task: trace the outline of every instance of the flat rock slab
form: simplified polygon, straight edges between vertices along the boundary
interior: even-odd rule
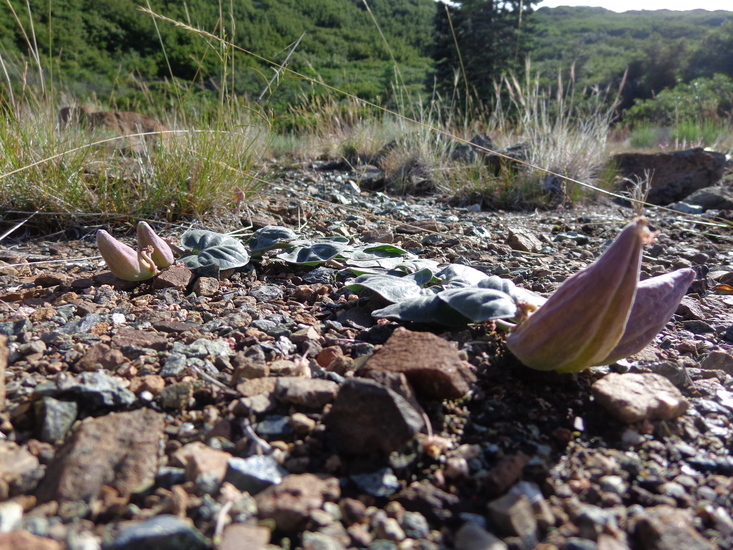
[[[188,522],[173,515],[159,515],[142,522],[125,526],[109,546],[105,547],[109,550],[205,550],[212,547],[197,529]]]
[[[66,547],[61,543],[51,539],[34,535],[26,531],[14,531],[7,533],[0,533],[0,548],[10,550],[62,550]]]
[[[98,496],[103,486],[111,486],[124,497],[143,489],[154,481],[164,426],[164,416],[147,408],[135,411],[111,414],[97,418],[90,418],[82,422],[58,452],[55,460],[49,465],[37,495],[41,501],[56,500],[89,500]]]
[[[641,374],[631,373],[623,374],[611,373],[594,383],[592,387],[592,392],[598,403],[614,416],[625,423],[633,423],[645,420],[667,420],[675,418],[683,414],[689,406],[689,402],[685,399],[679,390],[666,378],[658,374]]]
[[[367,376],[372,372],[381,371],[402,372],[418,394],[434,399],[455,399],[463,397],[470,389],[476,378],[475,374],[460,357],[454,345],[431,333],[425,332],[413,332],[401,327],[394,331],[383,347],[372,356],[361,369],[360,374]]]
[[[647,173],[651,178],[651,189],[648,196],[648,202],[662,205],[682,200],[695,191],[715,184],[722,178],[725,171],[726,159],[724,154],[697,148],[669,153],[644,154],[640,153],[624,153],[613,156],[612,161],[620,176],[633,181],[646,179]]]
[[[424,424],[422,415],[403,397],[396,392],[370,380],[351,379],[343,383],[330,412],[324,420],[327,430],[327,436],[332,446],[344,453],[352,455],[366,454],[376,450],[388,453],[400,449],[418,433]]]
[[[336,501],[340,496],[339,480],[337,478],[313,474],[291,474],[283,479],[282,483],[269,487],[255,497],[258,507],[260,519],[273,519],[280,531],[291,533],[303,528],[309,517],[311,511],[318,509],[327,501]]]

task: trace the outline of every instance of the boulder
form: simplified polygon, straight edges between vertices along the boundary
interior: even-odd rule
[[[664,205],[681,200],[699,189],[711,186],[720,180],[725,172],[726,158],[724,154],[700,148],[686,150],[667,153],[646,154],[640,153],[624,153],[612,156],[612,162],[621,177],[634,181],[645,179],[647,172],[651,178],[651,188],[647,202],[660,205]],[[627,182],[627,188],[632,184]]]

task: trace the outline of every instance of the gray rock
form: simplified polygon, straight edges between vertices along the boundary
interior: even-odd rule
[[[612,165],[617,169],[620,176],[632,181],[645,179],[646,174],[651,174],[651,189],[647,200],[654,204],[668,204],[672,202],[683,200],[694,191],[711,186],[721,179],[725,171],[726,159],[724,154],[697,148],[689,150],[655,154],[629,153],[614,155],[611,160]]]
[[[456,533],[455,538],[455,550],[507,550],[507,546],[504,542],[475,523],[466,521]]]
[[[83,372],[78,377],[67,375],[59,375],[56,380],[57,392],[71,394],[78,397],[80,401],[99,406],[113,407],[118,406],[128,406],[135,402],[136,398],[135,394],[122,386],[122,382],[119,378],[108,375],[103,372]]]
[[[721,186],[714,186],[701,189],[689,195],[684,200],[685,203],[698,206],[702,210],[708,210],[712,209],[723,210],[728,210],[733,208],[733,193],[727,187]]]
[[[675,418],[681,415],[687,410],[689,403],[678,389],[667,379],[661,375],[652,373],[644,374],[628,373],[624,374],[610,373],[593,384],[592,391],[598,403],[610,413],[625,423],[635,423],[646,419],[651,420],[667,420]]]
[[[269,456],[255,455],[244,459],[236,457],[229,459],[224,481],[230,483],[241,491],[246,491],[253,495],[257,494],[270,486],[280,484],[287,472],[279,466],[275,460]]]
[[[32,324],[29,319],[25,318],[17,321],[5,322],[0,323],[0,335],[3,335],[7,337],[16,336],[32,329]]]
[[[400,449],[422,429],[424,422],[422,417],[409,402],[397,393],[370,380],[350,379],[343,383],[329,413],[324,420],[327,430],[327,436],[331,444],[340,451],[347,454],[365,454],[377,450],[387,453]]]
[[[39,438],[43,442],[54,443],[63,440],[76,419],[78,412],[78,404],[73,401],[61,401],[49,396],[45,396],[39,401],[35,403],[37,417],[41,419]]]
[[[400,486],[399,481],[390,468],[384,468],[375,472],[371,472],[352,475],[350,478],[359,488],[362,491],[373,496],[380,497],[385,497],[390,496],[396,492]]]
[[[263,284],[250,290],[249,295],[254,297],[259,302],[268,302],[282,299],[284,292],[280,286],[268,284]]]
[[[296,377],[278,377],[275,392],[279,401],[285,403],[310,408],[322,409],[326,404],[330,403],[335,399],[338,389],[338,384],[330,380]]]
[[[499,529],[509,535],[515,535],[520,537],[526,546],[533,547],[537,544],[537,532],[538,526],[534,511],[527,496],[510,493],[488,503],[489,516]]]
[[[401,524],[407,537],[415,539],[422,539],[427,537],[430,532],[430,527],[424,515],[418,512],[407,511],[404,514]]]
[[[204,550],[212,547],[204,536],[194,527],[184,520],[172,515],[160,515],[139,523],[124,527],[110,545],[104,546],[105,550]]]

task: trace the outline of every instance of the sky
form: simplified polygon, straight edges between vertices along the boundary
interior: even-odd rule
[[[535,5],[535,8],[544,7],[571,6],[585,6],[602,7],[612,11],[619,12],[631,10],[651,10],[666,9],[676,11],[684,11],[692,9],[718,10],[733,11],[733,0],[699,0],[691,2],[690,0],[544,0],[540,3]]]

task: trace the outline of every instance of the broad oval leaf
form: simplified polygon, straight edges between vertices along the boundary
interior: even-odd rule
[[[496,319],[506,319],[515,317],[518,313],[515,301],[507,294],[498,290],[470,287],[445,290],[438,293],[437,297],[462,315],[474,322],[481,322]]]
[[[410,298],[422,295],[435,294],[422,286],[433,274],[428,270],[423,270],[420,272],[403,277],[398,277],[390,275],[378,274],[368,274],[359,276],[350,284],[346,285],[350,290],[359,291],[365,288],[370,290],[379,295],[387,301],[392,303],[401,302]]]
[[[441,300],[435,295],[426,295],[411,298],[385,307],[372,312],[372,316],[379,318],[384,318],[406,322],[415,322],[440,325],[452,327],[460,327],[468,324],[472,321]]]
[[[280,226],[266,226],[254,232],[247,242],[247,244],[253,253],[260,253],[275,248],[281,248],[288,245],[292,241],[298,238],[297,234],[291,229]]]
[[[182,246],[191,252],[191,255],[182,258],[184,265],[192,270],[209,265],[217,265],[220,270],[233,269],[246,265],[249,261],[249,254],[241,241],[228,235],[204,230],[194,230],[184,233],[181,238]]]
[[[345,243],[335,242],[319,242],[306,247],[297,247],[281,253],[276,257],[290,263],[302,265],[315,265],[329,261],[339,255],[347,246]]]
[[[436,273],[435,275],[446,288],[477,286],[481,282],[489,278],[486,274],[472,267],[461,264],[450,264]]]
[[[477,284],[479,288],[496,290],[504,293],[508,295],[516,302],[523,302],[531,304],[537,307],[543,306],[547,299],[529,290],[516,286],[511,280],[502,278],[494,275],[486,278]]]

